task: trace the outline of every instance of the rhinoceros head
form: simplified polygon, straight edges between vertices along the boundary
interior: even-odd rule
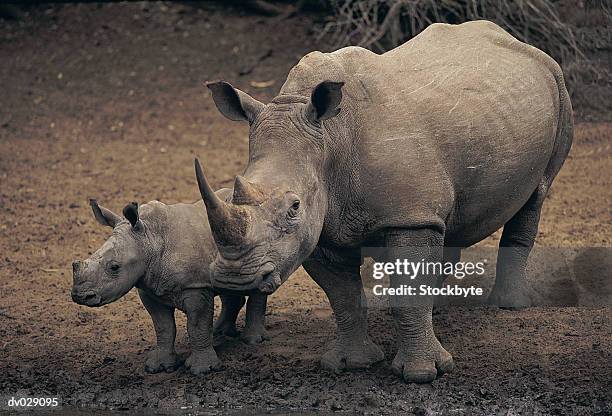
[[[327,191],[322,174],[325,164],[322,121],[338,114],[342,83],[326,81],[314,88],[310,97],[280,95],[269,104],[265,105],[224,82],[208,84],[218,109],[229,119],[249,121],[250,125],[249,163],[243,175],[235,178],[231,199],[221,200],[212,190],[196,159],[196,174],[201,194],[206,205],[210,226],[219,251],[211,267],[213,286],[236,290],[259,290],[267,294],[275,291],[311,253],[318,242],[327,209]]]
[[[113,228],[113,235],[92,255],[85,261],[73,261],[73,286],[71,294],[74,302],[91,307],[100,306],[115,301],[127,293],[145,273],[147,253],[144,242],[146,238],[146,227],[139,218],[137,203],[128,204],[123,210],[124,218],[101,206],[94,200],[89,201],[96,219],[99,223]]]

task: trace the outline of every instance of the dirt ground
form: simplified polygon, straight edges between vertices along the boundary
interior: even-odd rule
[[[217,347],[226,370],[198,378],[181,370],[171,374],[148,375],[143,369],[146,352],[153,347],[154,335],[149,318],[133,291],[114,304],[91,310],[70,300],[71,260],[88,257],[108,236],[108,231],[94,221],[86,200],[91,196],[116,211],[130,201],[161,200],[168,203],[198,199],[192,164],[194,156],[200,156],[216,187],[228,186],[247,162],[247,125],[226,121],[218,112],[202,82],[222,78],[266,101],[278,90],[290,67],[305,53],[317,48],[311,18],[295,17],[279,21],[206,5],[196,10],[189,5],[157,3],[145,6],[138,3],[100,6],[93,4],[39,9],[19,22],[0,21],[0,354],[0,395],[60,396],[66,409],[124,410],[136,407],[166,413],[329,411],[381,414],[612,414],[612,322],[610,308],[532,308],[517,312],[484,307],[446,308],[434,317],[438,337],[455,358],[457,370],[429,385],[405,384],[389,371],[395,347],[391,318],[382,309],[370,313],[370,333],[385,352],[387,360],[366,371],[336,375],[321,371],[317,359],[334,336],[333,318],[325,296],[301,268],[269,301],[267,326],[271,339],[256,348],[231,340]],[[545,204],[538,239],[539,246],[612,246],[611,118],[576,125],[575,145]],[[183,316],[179,314],[178,351],[185,356],[189,351]],[[495,244],[496,234],[484,244]]]

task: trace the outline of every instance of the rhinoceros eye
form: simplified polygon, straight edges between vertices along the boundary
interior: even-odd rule
[[[290,218],[294,218],[297,217],[299,210],[300,206],[300,202],[299,200],[295,200],[292,204],[288,211],[288,215]]]
[[[120,265],[116,263],[111,263],[108,268],[111,273],[117,273],[120,269]]]

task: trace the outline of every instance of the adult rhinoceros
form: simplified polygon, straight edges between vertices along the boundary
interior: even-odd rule
[[[545,53],[516,39],[491,22],[479,21],[458,25],[434,24],[404,45],[381,55],[354,46],[331,53],[310,52],[292,69],[278,96],[266,105],[224,82],[209,83],[217,108],[230,119],[250,122],[249,162],[243,176],[236,179],[231,203],[220,201],[198,168],[198,179],[219,253],[213,265],[214,285],[234,289],[259,289],[267,294],[273,291],[301,264],[327,294],[336,317],[338,329],[337,341],[322,359],[323,366],[335,370],[365,367],[383,358],[383,352],[369,339],[359,271],[361,246],[427,247],[426,261],[440,261],[444,247],[466,247],[480,241],[503,226],[500,249],[496,282],[489,299],[502,306],[527,306],[529,301],[525,272],[527,257],[536,235],[542,203],[572,144],[572,109],[559,65]],[[392,369],[407,381],[428,382],[453,368],[453,360],[433,333],[430,304],[419,308],[395,307],[392,313],[397,324],[399,348]]]

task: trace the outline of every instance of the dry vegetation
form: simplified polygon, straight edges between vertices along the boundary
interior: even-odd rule
[[[335,0],[334,5],[335,13],[319,36],[329,38],[334,46],[359,45],[379,52],[388,50],[415,36],[434,22],[459,23],[471,20],[484,19],[494,21],[520,40],[534,45],[550,54],[562,65],[570,88],[583,83],[610,83],[610,70],[593,59],[586,51],[609,48],[612,38],[612,32],[608,29],[612,23],[612,15],[609,3],[602,0],[577,2],[569,6],[559,1],[547,0],[359,0]],[[563,12],[573,8],[592,19],[600,20],[601,30],[590,30],[581,26],[576,17]]]

